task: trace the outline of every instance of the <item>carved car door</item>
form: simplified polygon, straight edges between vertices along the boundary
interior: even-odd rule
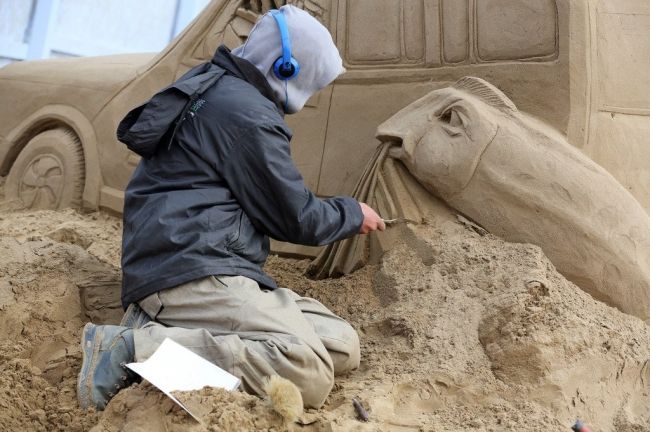
[[[650,123],[650,80],[648,72],[650,68],[650,3],[644,0],[632,0],[613,2],[602,0],[590,0],[589,6],[592,42],[586,45],[592,50],[589,54],[591,76],[586,78],[592,94],[584,151],[622,183],[650,214]]]
[[[350,194],[366,162],[374,151],[377,143],[374,137],[376,126],[399,109],[436,87],[430,83],[403,79],[403,71],[424,66],[426,56],[424,40],[424,27],[425,5],[431,2],[401,0],[342,0],[338,2],[337,21],[337,43],[348,72],[335,82],[325,150],[318,191],[320,195]],[[425,81],[425,77],[420,77],[418,81]]]

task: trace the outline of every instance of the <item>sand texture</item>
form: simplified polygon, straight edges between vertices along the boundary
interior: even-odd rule
[[[341,279],[309,280],[302,275],[310,262],[271,257],[266,268],[282,285],[314,297],[351,322],[359,332],[362,345],[361,369],[339,378],[323,409],[306,411],[290,431],[513,431],[568,430],[577,417],[582,419],[596,432],[650,431],[650,328],[642,321],[598,302],[561,276],[537,246],[509,243],[456,222],[454,214],[442,214],[421,226],[398,225],[395,244],[378,265],[369,266]],[[83,412],[77,408],[75,388],[80,361],[79,335],[85,321],[114,322],[119,318],[119,256],[121,221],[103,213],[81,214],[74,211],[22,211],[5,202],[0,211],[0,431],[216,431],[285,430],[282,420],[265,401],[245,394],[209,389],[180,395],[201,416],[200,425],[149,384],[142,383],[120,392],[103,413]],[[368,423],[358,421],[351,401],[356,396],[370,413]]]

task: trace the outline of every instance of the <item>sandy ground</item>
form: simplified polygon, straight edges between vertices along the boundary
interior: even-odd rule
[[[398,226],[400,240],[379,265],[369,266],[350,276],[335,280],[311,281],[302,275],[309,262],[271,256],[266,269],[283,285],[318,299],[352,323],[361,336],[362,362],[360,369],[338,379],[324,409],[305,412],[302,425],[290,425],[289,430],[312,431],[531,431],[568,430],[577,417],[586,421],[594,431],[650,431],[650,328],[640,320],[603,305],[560,276],[538,247],[524,244],[510,244],[488,234],[483,236],[459,223],[448,213],[424,226]],[[73,211],[22,211],[5,202],[0,207],[0,431],[215,431],[284,430],[282,422],[263,400],[244,394],[208,389],[184,395],[184,400],[200,414],[204,424],[197,423],[146,382],[120,392],[103,413],[83,412],[77,407],[75,389],[80,360],[79,335],[85,321],[114,322],[119,319],[119,266],[121,220],[102,213],[83,214]],[[370,422],[358,421],[350,399],[358,397],[369,411]]]

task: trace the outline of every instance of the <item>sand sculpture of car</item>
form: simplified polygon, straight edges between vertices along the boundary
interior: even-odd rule
[[[351,192],[375,146],[375,127],[405,106],[428,93],[469,75],[484,78],[505,92],[521,110],[538,117],[567,136],[569,141],[610,171],[648,211],[650,205],[650,89],[647,72],[650,68],[650,7],[645,0],[612,1],[608,0],[301,0],[289,2],[306,9],[329,28],[341,52],[348,72],[309,101],[305,110],[287,119],[294,131],[293,156],[309,187],[322,196]],[[55,208],[78,206],[90,209],[103,208],[121,213],[124,189],[139,158],[115,139],[115,127],[124,114],[192,67],[209,59],[221,42],[233,48],[245,38],[259,14],[285,1],[247,0],[213,0],[191,24],[159,54],[141,54],[14,63],[0,70],[0,176],[6,176],[5,193],[8,198],[19,198],[29,207]]]

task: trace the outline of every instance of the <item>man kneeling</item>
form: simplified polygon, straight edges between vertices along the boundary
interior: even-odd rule
[[[125,192],[122,269],[123,273],[122,303],[128,309],[121,326],[86,325],[82,334],[83,363],[78,382],[79,405],[103,409],[116,392],[138,378],[125,368],[125,363],[148,359],[167,336],[240,378],[244,390],[261,396],[264,377],[277,374],[297,384],[306,407],[320,408],[333,386],[334,375],[359,366],[359,341],[355,329],[314,299],[301,297],[289,289],[281,288],[261,269],[269,253],[269,237],[298,244],[323,245],[360,233],[384,229],[384,223],[372,208],[349,197],[317,198],[306,187],[291,158],[289,144],[292,135],[282,117],[300,111],[308,98],[344,72],[342,61],[327,29],[307,13],[290,5],[264,15],[254,27],[247,42],[231,52],[220,46],[211,62],[196,67],[143,105],[131,111],[119,125],[117,138],[143,157]]]

